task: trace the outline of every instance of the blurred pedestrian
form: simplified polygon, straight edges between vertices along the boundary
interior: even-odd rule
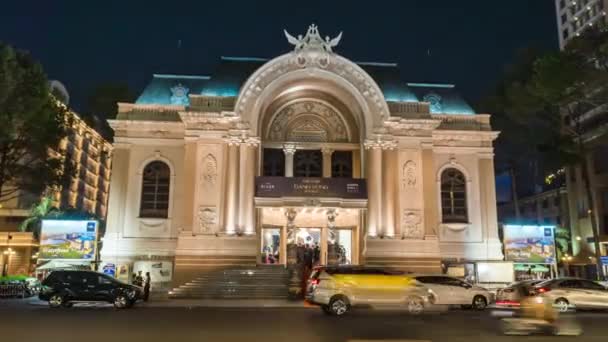
[[[144,289],[144,301],[148,302],[150,290],[151,281],[150,272],[146,272],[145,278]]]
[[[143,281],[142,271],[139,271],[136,278],[136,285],[142,287],[143,285],[144,279]]]

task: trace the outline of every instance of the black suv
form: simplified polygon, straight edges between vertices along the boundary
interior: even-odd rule
[[[113,303],[116,308],[130,308],[137,300],[142,298],[142,289],[136,286],[123,283],[109,276],[97,272],[89,271],[62,270],[52,272],[42,283],[42,288],[38,297],[44,301],[48,301],[51,308],[66,307],[71,307],[73,302],[85,302],[100,301]]]

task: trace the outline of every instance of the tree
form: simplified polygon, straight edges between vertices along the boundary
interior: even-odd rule
[[[608,81],[607,54],[608,34],[602,27],[586,31],[580,38],[576,39],[562,51],[545,54],[535,59],[530,75],[524,82],[512,85],[508,90],[504,107],[510,118],[534,127],[541,140],[541,151],[547,160],[552,160],[562,165],[576,165],[580,166],[589,209],[588,213],[593,233],[598,276],[603,277],[603,270],[600,263],[600,255],[599,234],[595,214],[595,206],[589,178],[589,166],[586,157],[589,151],[589,140],[586,134],[588,130],[584,116],[592,111],[605,111],[608,107],[608,88],[604,86]]]
[[[62,157],[49,152],[58,147],[59,142],[66,134],[66,129],[69,122],[69,114],[66,108],[53,98],[50,93],[46,77],[40,64],[36,62],[25,52],[16,50],[7,45],[0,44],[0,203],[19,197],[23,191],[38,195],[47,189],[61,184],[65,175],[62,170]]]
[[[35,237],[39,237],[40,232],[41,230],[42,220],[48,218],[56,218],[60,213],[59,209],[53,206],[52,199],[48,197],[43,197],[39,203],[35,205],[31,208],[30,213],[27,219],[22,222],[19,227],[19,230],[24,232],[26,231],[33,232]]]
[[[508,66],[504,75],[491,95],[486,97],[479,106],[482,111],[492,113],[492,127],[501,132],[496,142],[496,173],[509,173],[511,181],[511,192],[515,218],[520,221],[519,195],[531,193],[537,184],[542,184],[546,170],[554,166],[543,161],[544,144],[548,139],[545,127],[545,123],[541,120],[532,120],[536,115],[534,106],[530,106],[526,101],[535,101],[532,97],[527,95],[526,85],[530,80],[534,67],[534,63],[543,53],[532,48],[523,50],[518,53],[514,63]]]
[[[135,94],[129,89],[128,85],[120,83],[105,83],[95,87],[88,98],[84,112],[84,120],[92,127],[96,128],[108,141],[113,137],[112,131],[107,122],[108,119],[113,119],[117,116],[118,109],[117,102],[134,102],[135,98]]]

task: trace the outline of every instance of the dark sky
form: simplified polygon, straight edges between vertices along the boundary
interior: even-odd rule
[[[76,109],[81,109],[91,89],[101,82],[126,82],[139,94],[153,73],[209,74],[220,56],[274,57],[291,49],[281,31],[286,27],[293,35],[304,34],[309,24],[316,23],[322,36],[344,32],[342,41],[336,51],[347,58],[357,61],[399,62],[405,80],[409,82],[434,82],[455,83],[466,98],[474,102],[492,87],[517,50],[531,45],[549,49],[557,49],[554,0],[486,0],[316,1],[310,0],[284,1],[213,1],[157,0],[139,1],[127,0],[117,1],[5,0],[0,13],[0,40],[29,51],[42,62],[50,78],[60,80],[66,85]]]

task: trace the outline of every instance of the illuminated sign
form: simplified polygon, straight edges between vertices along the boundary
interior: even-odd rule
[[[555,251],[554,226],[520,225],[505,225],[503,230],[505,253],[506,260],[522,263],[555,263],[556,257]]]
[[[88,259],[93,260],[95,256],[97,237],[97,233],[98,221],[60,220],[43,220],[42,225],[40,243],[39,259]]]
[[[367,194],[366,183],[364,179],[341,178],[290,177],[256,177],[256,197],[327,197],[357,199],[367,199]]]

